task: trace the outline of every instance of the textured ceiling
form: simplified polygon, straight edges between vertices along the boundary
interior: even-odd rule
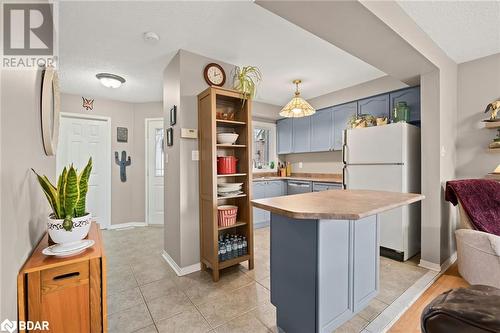
[[[461,63],[500,52],[500,1],[397,1],[403,9],[436,43],[445,53],[457,63]]]
[[[303,81],[301,88],[304,98],[310,98],[384,76],[384,73],[310,33],[271,13],[250,1],[225,2],[60,2],[59,27],[60,37],[59,44],[61,87],[63,92],[133,102],[162,101],[162,71],[176,51],[180,48],[229,63],[240,65],[256,65],[263,71],[263,81],[259,87],[258,100],[283,106],[293,94],[294,88],[290,81],[300,77]],[[95,77],[97,72],[109,72],[123,76],[128,80],[121,88],[112,90],[101,86]],[[161,40],[154,44],[146,43],[141,37],[145,31],[154,31],[160,35]]]

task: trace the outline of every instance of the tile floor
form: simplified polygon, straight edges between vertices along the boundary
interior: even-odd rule
[[[255,234],[255,270],[249,271],[245,265],[229,268],[223,271],[219,283],[213,283],[208,272],[197,272],[179,278],[161,256],[163,245],[163,227],[143,227],[124,230],[105,230],[103,234],[107,258],[108,326],[110,333],[126,333],[130,332],[145,333],[171,333],[223,332],[240,333],[278,332],[275,322],[275,307],[270,303],[269,228],[256,229]],[[360,332],[390,304],[427,271],[417,266],[415,261],[402,263],[381,257],[380,293],[369,306],[334,332]]]

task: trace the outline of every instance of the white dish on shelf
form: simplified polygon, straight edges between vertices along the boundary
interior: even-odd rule
[[[234,186],[228,186],[222,187],[218,187],[217,191],[227,192],[240,190],[242,187],[242,185],[236,185]]]
[[[227,182],[229,183],[218,183],[217,186],[220,187],[235,187],[240,186],[240,187],[245,183],[231,183]]]
[[[220,194],[227,193],[237,192],[241,191],[241,186],[240,188],[236,188],[222,189],[218,189],[218,191],[216,191]]]
[[[65,257],[74,255],[78,254],[82,252],[86,249],[94,245],[95,244],[94,240],[83,240],[74,242],[51,245],[43,250],[42,251],[43,254],[49,256]]]
[[[237,140],[239,136],[238,134],[234,133],[218,133],[217,136],[217,143],[222,144],[234,144]]]
[[[239,195],[244,193],[241,191],[232,191],[234,192],[229,192],[219,193],[217,194],[221,197],[229,197]]]

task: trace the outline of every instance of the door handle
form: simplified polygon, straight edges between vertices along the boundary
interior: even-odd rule
[[[346,189],[346,178],[345,180],[346,172],[346,166],[344,166],[342,170],[342,188],[345,189]]]
[[[345,144],[343,144],[342,149],[342,160],[344,164],[348,163],[346,161],[346,155],[347,145]]]

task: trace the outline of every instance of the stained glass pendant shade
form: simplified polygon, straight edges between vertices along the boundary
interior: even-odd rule
[[[293,82],[296,86],[295,96],[292,99],[280,112],[280,116],[284,117],[293,118],[303,117],[312,115],[316,112],[314,108],[305,100],[301,97],[298,86],[301,82],[301,80],[294,80]]]

